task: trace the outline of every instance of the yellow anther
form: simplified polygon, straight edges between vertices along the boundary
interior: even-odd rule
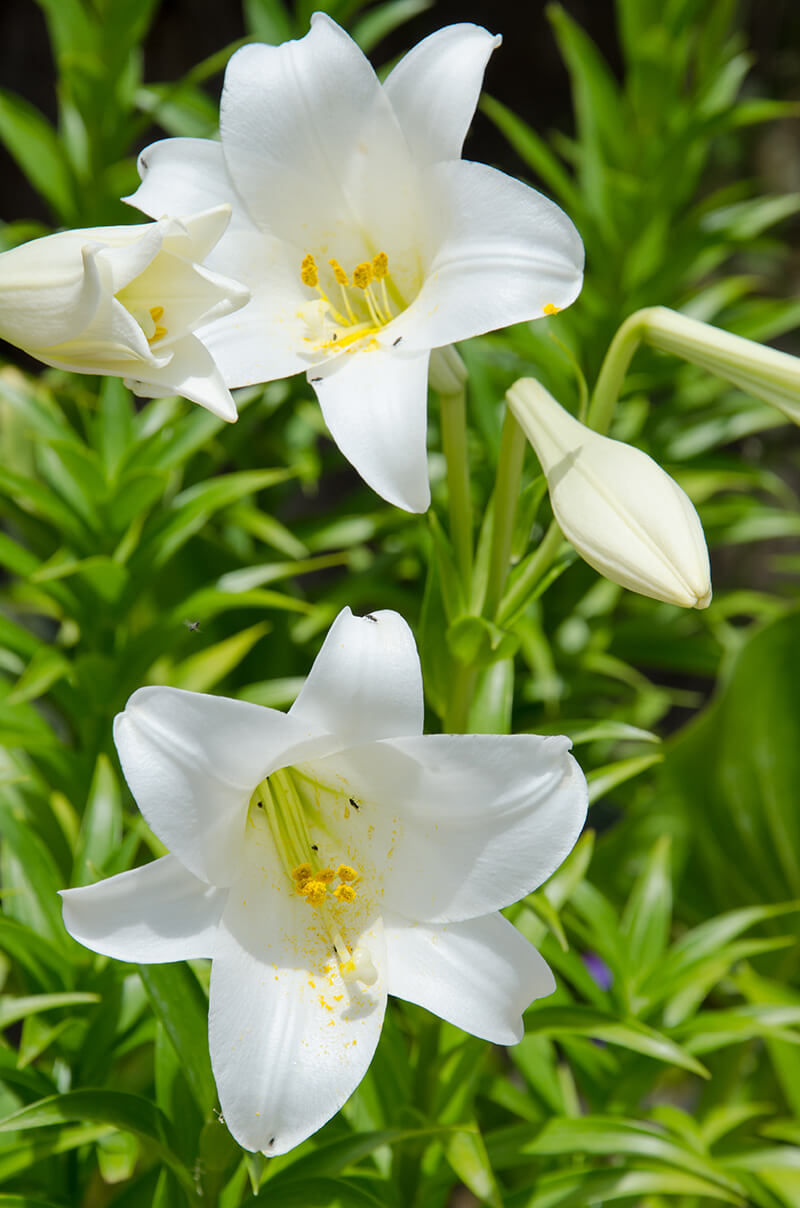
[[[374,256],[372,260],[372,268],[374,276],[376,280],[381,280],[387,276],[388,272],[388,257],[386,253],[381,251]]]
[[[317,287],[319,280],[319,276],[315,259],[311,253],[307,253],[301,263],[301,280],[304,285],[313,288]]]
[[[357,265],[353,271],[353,285],[365,291],[373,279],[373,267],[371,262],[366,261]]]
[[[315,878],[325,884],[331,883],[336,877],[336,873],[331,868],[325,868],[320,870],[315,874]]]
[[[152,343],[163,338],[167,334],[167,330],[164,326],[156,325],[154,333],[149,339],[148,342]]]
[[[342,864],[337,867],[336,875],[342,883],[354,883],[358,878],[358,874],[352,867]]]
[[[325,901],[327,894],[327,885],[322,881],[315,878],[310,878],[300,885],[298,885],[298,891],[313,907],[321,906]]]
[[[547,303],[543,308],[543,313],[546,315],[554,315],[558,313],[561,308],[550,303]]]
[[[149,308],[149,314],[156,325],[163,316],[164,310],[163,306],[154,306]]]
[[[345,287],[348,283],[347,275],[338,260],[331,258],[328,262],[334,274],[335,279],[338,284]]]
[[[356,892],[350,885],[344,884],[340,884],[333,892],[337,900],[349,903],[354,901],[356,896]]]
[[[308,881],[312,876],[313,870],[310,863],[303,863],[295,868],[292,872],[292,877],[298,885],[302,885]]]

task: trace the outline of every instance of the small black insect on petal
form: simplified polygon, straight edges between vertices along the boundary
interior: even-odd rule
[[[365,619],[366,619],[374,623],[378,623],[378,619],[374,615],[370,614],[365,614]]]
[[[398,336],[393,342],[393,347],[395,347],[399,345],[403,338],[403,336]]]
[[[322,381],[324,379],[320,376],[318,376],[310,379],[308,380],[312,383],[318,383]]]
[[[314,844],[311,845],[311,850],[315,852],[318,852],[318,846]]]
[[[351,797],[349,799],[349,803],[353,808],[357,810],[360,808],[357,802]]]

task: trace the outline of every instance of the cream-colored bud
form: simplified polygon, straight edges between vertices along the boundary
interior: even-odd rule
[[[238,283],[205,269],[200,262],[217,242],[228,224],[232,207],[226,205],[181,219],[163,218],[153,223],[66,231],[38,239],[0,254],[0,336],[50,366],[85,373],[124,376],[139,393],[159,396],[178,392],[229,420],[236,419],[236,407],[206,346],[193,334],[197,328],[246,304],[250,293]]]
[[[554,516],[564,534],[584,560],[611,581],[640,594],[685,607],[706,608],[711,601],[711,589],[708,553],[699,517],[688,496],[654,460],[640,450],[592,431],[561,407],[537,380],[522,378],[506,394],[509,405],[535,449],[547,479]]]

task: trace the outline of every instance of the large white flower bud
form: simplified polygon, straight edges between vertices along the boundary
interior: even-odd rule
[[[696,510],[687,495],[653,459],[636,448],[593,432],[561,407],[537,380],[522,378],[511,387],[506,399],[533,446],[546,476],[555,520],[580,555],[601,574],[625,588],[656,599],[686,607],[706,608],[711,600],[709,560],[703,532]]]
[[[123,376],[139,394],[158,396],[177,392],[231,421],[236,418],[235,404],[208,349],[193,333],[197,328],[246,304],[250,293],[238,283],[201,267],[200,263],[217,242],[230,220],[231,206],[223,205],[182,219],[163,218],[153,223],[66,231],[29,242],[0,255],[0,336],[48,365],[77,372]]]

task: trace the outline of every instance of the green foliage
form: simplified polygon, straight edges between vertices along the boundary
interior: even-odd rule
[[[750,60],[735,30],[733,4],[618,0],[622,81],[563,8],[549,13],[573,90],[576,135],[546,140],[493,98],[483,107],[529,169],[572,215],[587,244],[589,271],[581,303],[554,319],[476,340],[462,350],[468,368],[474,569],[467,575],[453,526],[432,408],[432,510],[424,521],[396,512],[344,471],[304,382],[241,391],[236,426],[173,398],[137,405],[119,381],[0,370],[0,867],[0,1208],[176,1208],[180,1205],[446,1208],[459,1185],[491,1208],[573,1208],[610,1204],[792,1208],[800,1196],[800,992],[797,952],[800,846],[797,817],[800,622],[792,597],[797,533],[796,456],[785,448],[784,416],[741,391],[649,349],[637,353],[615,414],[614,434],[641,446],[674,473],[698,504],[719,571],[715,604],[703,615],[627,595],[582,564],[552,527],[544,477],[501,427],[498,402],[515,377],[532,373],[582,415],[614,331],[640,306],[666,304],[754,339],[774,339],[798,324],[798,303],[755,296],[769,281],[782,245],[773,228],[800,208],[798,197],[762,197],[741,177],[742,129],[786,114],[786,106],[740,94]],[[64,932],[57,891],[131,868],[164,851],[134,808],[111,744],[111,719],[141,684],[164,683],[287,707],[330,621],[345,603],[360,611],[393,606],[412,622],[422,653],[429,727],[568,733],[588,774],[594,825],[548,884],[507,913],[556,971],[557,994],[527,1011],[525,1040],[510,1050],[494,1049],[405,1003],[392,1003],[373,1067],[339,1116],[293,1153],[270,1160],[238,1150],[220,1120],[206,1043],[205,965],[130,967],[89,954]],[[143,83],[141,46],[156,12],[156,0],[40,0],[54,50],[58,129],[20,97],[0,91],[0,138],[60,226],[125,221],[118,197],[136,186],[133,149],[153,122],[171,135],[212,136],[218,111],[206,88],[233,50],[226,46],[175,82]],[[424,0],[323,5],[368,48],[426,6]],[[244,0],[247,36],[272,42],[303,34],[315,4]],[[4,228],[7,246],[39,232],[24,222]]]

